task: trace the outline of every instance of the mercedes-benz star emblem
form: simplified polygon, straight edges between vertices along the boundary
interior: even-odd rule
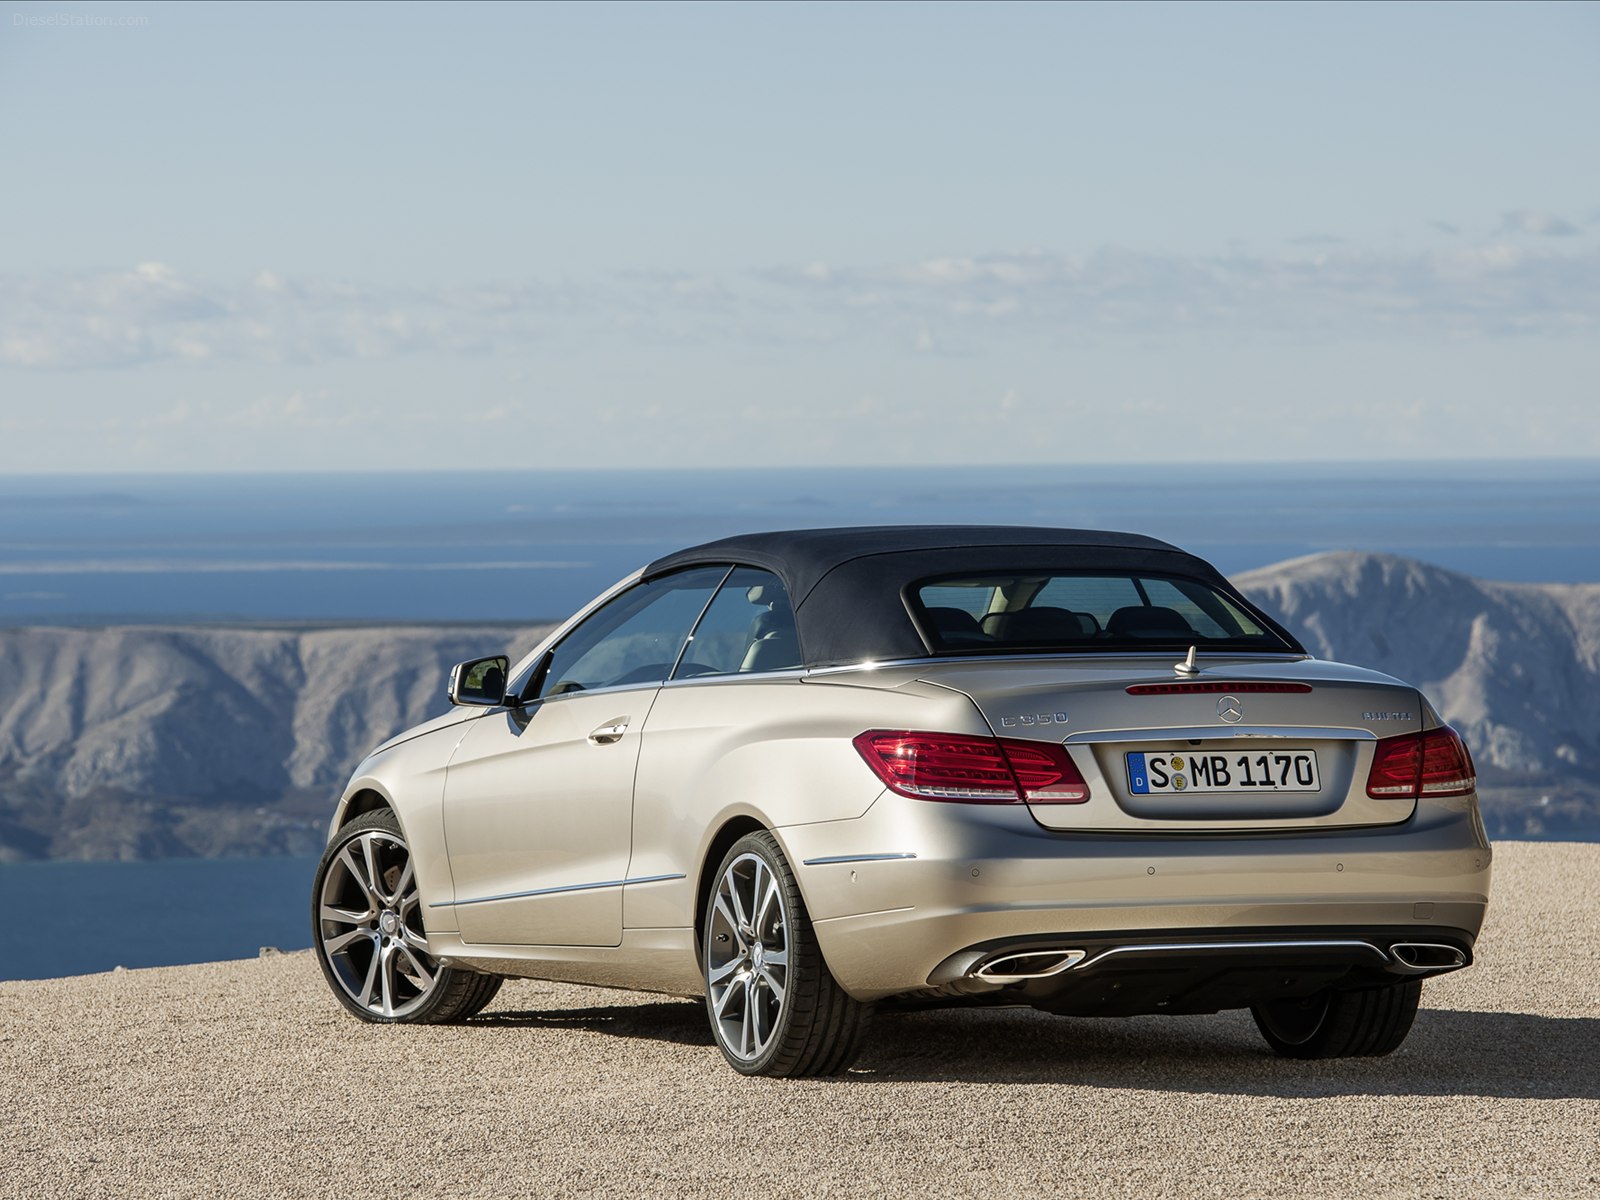
[[[1231,696],[1224,696],[1219,699],[1217,706],[1217,713],[1220,720],[1230,723],[1237,723],[1243,719],[1242,704],[1238,698]]]

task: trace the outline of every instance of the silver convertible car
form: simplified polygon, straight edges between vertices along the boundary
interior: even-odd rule
[[[713,1038],[736,1071],[773,1077],[839,1073],[857,1057],[877,1004],[1022,1004],[1060,1015],[1198,1014],[1247,1007],[1273,1051],[1300,1058],[1388,1054],[1407,1036],[1425,978],[1469,965],[1486,906],[1491,863],[1468,750],[1415,687],[1370,670],[1318,660],[1204,561],[1146,536],[1072,530],[947,526],[808,530],[733,537],[662,557],[591,602],[518,664],[496,656],[459,664],[448,683],[452,711],[387,741],[360,764],[337,806],[311,898],[315,945],[334,996],[370,1022],[456,1022],[479,1012],[509,975],[704,996]]]

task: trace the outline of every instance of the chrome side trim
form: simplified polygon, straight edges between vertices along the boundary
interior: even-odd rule
[[[871,911],[863,913],[855,913],[815,920],[814,924],[818,925],[837,924],[842,924],[846,922],[867,920],[873,918],[914,911],[916,906],[912,905]]]
[[[821,865],[842,863],[884,861],[915,859],[918,855],[908,852],[828,856],[803,860],[803,865]]]
[[[1104,960],[1117,955],[1144,953],[1223,952],[1259,949],[1267,950],[1336,949],[1369,952],[1381,963],[1389,964],[1389,956],[1372,943],[1360,940],[1333,940],[1256,941],[1246,940],[1220,942],[1153,944],[1138,944],[1108,948],[1070,968],[1075,972],[1086,970]]]
[[[580,696],[585,697],[617,693],[650,691],[654,692],[664,685],[662,680],[614,685],[563,693],[559,695],[538,697],[527,700],[523,706],[525,711],[531,712],[540,706],[560,703],[568,698]]]
[[[632,885],[684,879],[686,875],[679,873],[584,884],[569,885],[468,899],[430,903],[429,908],[458,907],[508,900],[582,891],[606,889]]]
[[[790,678],[798,680],[810,673],[806,667],[794,667],[767,671],[733,672],[699,675],[667,680],[661,687],[672,689],[699,686],[710,686],[733,683]]]
[[[1177,740],[1209,740],[1251,738],[1289,738],[1307,740],[1378,740],[1378,735],[1369,729],[1357,727],[1267,726],[1212,725],[1184,727],[1162,727],[1121,730],[1088,731],[1069,734],[1064,740],[1066,744],[1084,744],[1110,742],[1143,742]]]

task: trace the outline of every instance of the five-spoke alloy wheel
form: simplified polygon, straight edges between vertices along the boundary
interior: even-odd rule
[[[824,1075],[844,1071],[857,1057],[872,1007],[852,998],[835,982],[824,961],[792,873],[774,837],[765,831],[744,836],[730,848],[717,872],[707,905],[702,934],[707,1010],[716,1041],[731,1065],[744,1074],[778,1076]]]
[[[396,817],[385,809],[356,818],[338,832],[327,848],[318,869],[312,897],[313,934],[320,964],[332,989],[347,1009],[365,1021],[433,1023],[465,1019],[486,1005],[502,983],[499,977],[440,965],[429,951],[411,855]]]

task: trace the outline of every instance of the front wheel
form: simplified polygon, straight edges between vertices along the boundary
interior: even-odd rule
[[[1387,1055],[1397,1049],[1407,1036],[1419,1007],[1422,981],[1414,980],[1379,987],[1346,991],[1325,991],[1306,999],[1267,1001],[1250,1009],[1260,1032],[1276,1054],[1286,1057],[1309,1059]]]
[[[430,954],[410,852],[396,817],[386,808],[360,816],[338,830],[319,863],[312,894],[313,938],[322,972],[336,997],[356,1017],[372,1023],[442,1023],[463,1020],[481,1010],[498,992],[502,978],[465,969],[444,967]]]
[[[716,1041],[730,1065],[743,1074],[788,1078],[843,1073],[859,1054],[873,1006],[851,998],[831,975],[819,948],[794,876],[772,834],[762,831],[741,838],[722,860],[703,926],[703,964],[708,1014]]]

